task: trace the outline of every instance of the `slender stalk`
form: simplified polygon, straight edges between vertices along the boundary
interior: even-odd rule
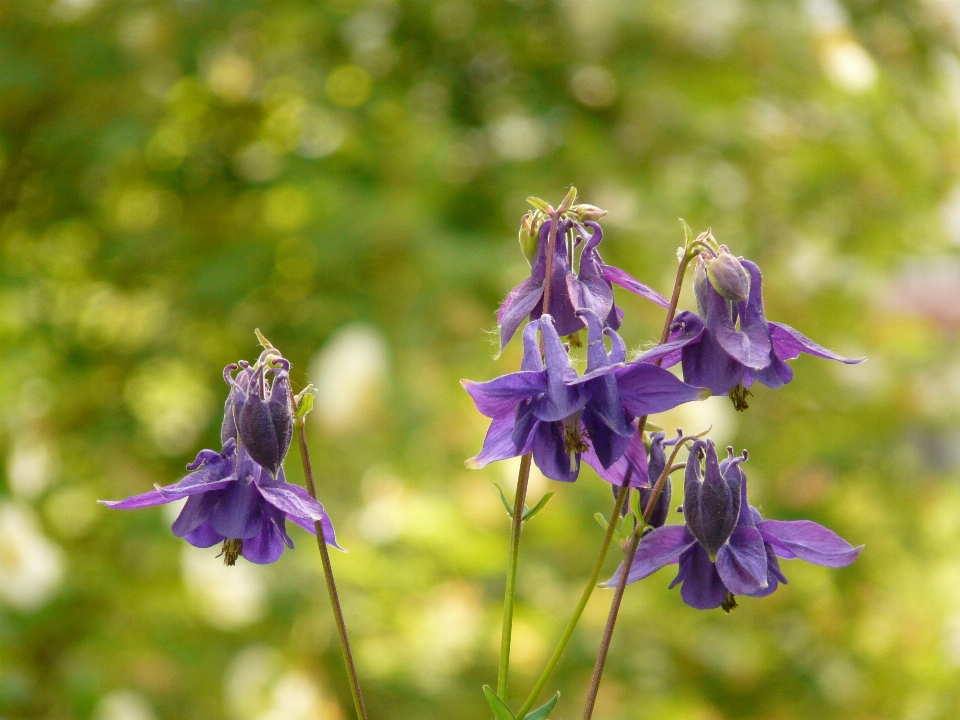
[[[368,718],[362,695],[334,577],[330,558],[321,523],[315,520],[315,529],[327,587],[334,616],[345,664],[349,678],[351,691],[358,720],[367,720]],[[308,493],[315,500],[317,499],[312,469],[304,430],[305,418],[297,419],[295,425]]]
[[[662,474],[657,480],[646,506],[642,511],[641,522],[638,522],[626,549],[622,572],[619,577],[610,608],[583,711],[583,720],[591,720],[605,664],[629,575],[629,570],[635,556],[643,531],[647,524],[669,474],[673,469],[673,463],[682,442],[678,442],[674,451]],[[694,255],[689,247],[678,267],[677,274],[660,341],[661,346],[667,341],[676,311],[686,269]],[[646,415],[638,420],[638,428],[642,434],[647,420]],[[655,363],[659,366],[662,360],[658,359]]]
[[[614,509],[610,519],[597,561],[590,577],[582,592],[575,610],[562,635],[558,644],[547,665],[524,704],[518,712],[516,716],[518,720],[522,720],[527,712],[531,709],[559,662],[572,636],[582,614],[597,584],[604,565],[621,512],[629,493],[629,485],[625,484],[618,492]]]
[[[506,583],[499,664],[497,688],[497,696],[506,701],[509,672],[509,665],[517,572],[519,555],[519,545],[526,494],[530,474],[532,455],[528,454],[522,455],[514,504],[510,542],[510,555]]]
[[[510,554],[505,592],[497,688],[497,696],[506,702],[509,674],[510,650],[511,646],[517,571],[519,556],[519,547],[532,455],[528,453],[522,456],[515,496],[510,542]],[[565,208],[550,213],[551,225],[548,235],[542,314],[549,314],[552,286],[552,273],[560,216]]]

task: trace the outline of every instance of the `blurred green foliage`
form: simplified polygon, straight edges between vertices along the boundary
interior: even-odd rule
[[[292,528],[298,547],[273,566],[221,569],[214,550],[193,552],[169,533],[169,512],[113,513],[94,504],[174,482],[200,447],[217,447],[224,364],[258,355],[252,330],[257,326],[294,362],[294,382],[321,388],[309,428],[320,492],[349,554],[334,557],[372,719],[488,718],[480,687],[495,677],[508,522],[491,482],[515,483],[516,464],[470,472],[461,463],[479,448],[485,425],[456,381],[491,377],[518,367],[517,342],[497,361],[490,334],[498,301],[527,271],[515,237],[527,194],[557,200],[575,183],[583,200],[607,208],[605,258],[667,292],[683,217],[763,267],[768,314],[847,354],[869,354],[868,364],[851,368],[800,358],[795,383],[775,393],[760,387],[743,416],[719,398],[656,421],[698,430],[713,422],[719,441],[750,449],[751,498],[768,517],[817,519],[866,549],[853,568],[837,571],[785,562],[790,585],[729,615],[684,607],[665,570],[628,591],[595,717],[599,720],[761,718],[956,718],[960,712],[960,345],[959,193],[960,12],[936,0],[648,0],[404,0],[139,0],[21,0],[0,3],[0,514],[0,715],[13,720],[348,719],[350,703],[313,540]],[[574,486],[534,479],[534,492],[559,492],[523,535],[511,698],[520,699],[535,679],[577,598],[602,536],[592,513],[613,507],[609,489],[587,469]],[[562,690],[556,718],[578,717],[610,594],[597,592],[548,692]],[[623,296],[625,338],[635,349],[659,336],[661,310]],[[291,480],[301,479],[295,452],[287,463]]]

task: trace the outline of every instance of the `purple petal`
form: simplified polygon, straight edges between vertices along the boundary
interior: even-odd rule
[[[629,274],[619,268],[609,265],[603,265],[603,276],[611,282],[618,285],[631,292],[652,301],[664,308],[669,308],[669,302],[661,294],[637,280]]]
[[[760,532],[756,528],[741,526],[734,530],[727,544],[720,548],[716,561],[716,569],[728,590],[736,595],[745,595],[759,591],[767,587],[767,555]]]
[[[532,278],[529,278],[512,290],[501,306],[497,314],[501,341],[500,350],[502,352],[518,328],[540,302],[543,294],[542,279],[539,283]]]
[[[213,529],[218,533],[228,538],[247,539],[257,534],[260,528],[263,501],[252,478],[246,477],[231,484],[219,493],[216,503],[210,514],[209,521]]]
[[[284,551],[286,542],[289,538],[286,533],[284,516],[280,514],[279,521],[269,513],[263,513],[261,531],[253,537],[243,541],[241,551],[243,557],[250,562],[258,564],[268,564],[274,562],[280,558]]]
[[[466,466],[471,469],[479,469],[492,462],[511,458],[523,454],[515,443],[513,437],[515,426],[515,419],[510,417],[493,420],[488,429],[480,453],[466,461]]]
[[[724,351],[737,361],[750,368],[759,369],[766,367],[770,361],[771,344],[767,325],[761,313],[757,318],[753,318],[755,307],[754,300],[755,294],[759,297],[760,285],[759,273],[752,280],[749,301],[738,304],[745,309],[745,315],[741,319],[741,325],[739,331],[735,326],[728,301],[715,290],[711,284],[707,284],[707,325]],[[748,322],[749,317],[753,322]]]
[[[843,357],[817,344],[793,328],[779,323],[769,322],[769,329],[775,355],[782,360],[796,359],[802,352],[821,358],[834,360],[847,364],[857,364],[862,362],[867,358],[860,358],[852,359]]]
[[[267,498],[273,505],[286,513],[287,518],[292,520],[312,534],[315,534],[315,528],[312,521],[320,520],[326,543],[338,549],[343,550],[337,543],[333,526],[328,514],[319,502],[311,498],[307,490],[295,484],[288,483],[284,484],[269,484],[270,489],[275,489],[281,486],[288,501],[292,496],[300,501],[288,505],[288,509],[274,502],[274,498]],[[301,514],[300,508],[312,509],[313,515]],[[262,493],[265,487],[260,486]],[[322,517],[317,517],[318,513]]]
[[[592,467],[603,480],[617,487],[621,486],[629,474],[629,486],[639,488],[648,487],[650,483],[645,449],[638,433],[634,433],[629,439],[626,449],[614,463],[608,467],[604,467],[592,443],[588,450],[582,455],[582,459]]]
[[[207,521],[219,498],[219,492],[190,496],[171,527],[174,536],[183,537],[194,531]]]
[[[534,413],[539,420],[546,421],[558,421],[567,418],[583,407],[587,399],[581,388],[575,385],[571,386],[570,382],[577,379],[576,371],[570,366],[567,352],[560,341],[551,316],[545,314],[541,319],[541,337],[543,341],[547,383],[546,393],[536,403]]]
[[[758,527],[765,541],[772,545],[777,555],[786,559],[799,558],[811,563],[833,568],[845,567],[853,562],[864,546],[854,547],[830,530],[812,521],[787,521],[767,520],[759,523]]]
[[[167,497],[157,490],[153,490],[142,494],[133,496],[120,501],[110,501],[100,500],[99,503],[111,509],[139,509],[168,503],[177,498]]]
[[[764,544],[767,560],[767,587],[748,594],[749,596],[757,598],[761,597],[765,597],[771,594],[776,590],[780,583],[787,584],[788,582],[780,569],[779,562],[770,544],[766,543]]]
[[[551,292],[549,310],[558,333],[564,336],[572,334],[583,328],[583,322],[576,316],[574,304],[570,296],[566,281],[566,277],[570,270],[570,263],[567,253],[564,235],[569,226],[568,222],[564,221],[560,224],[556,240],[554,259],[552,270]],[[531,313],[531,319],[538,319],[543,313],[543,298],[537,305]],[[548,227],[551,222],[547,221],[541,227]]]
[[[603,328],[599,315],[592,310],[585,308],[577,311],[586,323],[588,331],[587,362],[587,373],[609,366],[610,362],[605,346]]]
[[[572,482],[576,480],[579,472],[580,462],[580,453],[571,454],[566,451],[563,433],[560,422],[539,422],[534,433],[532,451],[534,460],[537,466],[546,477],[563,482]]]
[[[774,342],[774,350],[771,354],[771,362],[765,369],[752,371],[748,369],[745,370],[743,383],[745,387],[749,387],[753,380],[755,379],[771,389],[777,389],[790,382],[793,378],[793,371],[785,361],[776,356],[776,342]]]
[[[708,388],[714,395],[724,395],[740,383],[744,375],[744,366],[723,350],[710,332],[705,332],[698,342],[692,343],[683,348],[681,352],[683,376],[685,381],[693,385]]]
[[[642,538],[630,568],[627,580],[628,584],[641,580],[669,564],[678,562],[681,555],[695,544],[696,540],[683,525],[673,525],[659,528],[649,533]],[[615,587],[623,570],[622,563],[612,578],[601,585],[604,587]]]
[[[474,401],[479,412],[490,418],[503,418],[514,414],[518,404],[522,401],[545,392],[547,387],[546,375],[542,372],[522,371],[502,376],[486,382],[475,382],[461,379],[461,384]]]
[[[184,535],[183,539],[193,546],[200,548],[206,548],[211,547],[223,541],[225,537],[214,530],[209,522],[205,522],[191,532]]]
[[[677,578],[682,581],[681,596],[685,603],[697,609],[711,609],[721,606],[726,599],[728,591],[721,578],[714,563],[710,559],[706,551],[698,544],[694,544],[680,559],[681,568]]]
[[[539,372],[544,370],[544,366],[537,335],[542,324],[540,320],[530,321],[524,329],[522,336],[523,352],[521,363],[521,371],[534,371]]]
[[[686,384],[665,369],[639,361],[635,361],[615,370],[620,400],[627,413],[637,417],[666,411],[686,402],[705,399],[710,393],[705,389]]]
[[[346,550],[337,544],[334,528],[328,514],[325,514],[324,518],[321,522],[322,529],[324,537],[326,543],[346,553]],[[304,518],[288,514],[286,518],[308,532],[312,535],[316,536],[316,530],[314,522]]]

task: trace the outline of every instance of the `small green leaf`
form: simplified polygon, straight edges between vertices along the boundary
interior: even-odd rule
[[[546,720],[554,707],[558,701],[560,696],[559,690],[547,703],[527,714],[523,720]]]
[[[297,396],[297,411],[294,419],[300,419],[304,417],[313,409],[314,403],[314,394],[313,386],[311,385]]]
[[[490,708],[498,720],[516,720],[516,718],[502,700],[500,699],[489,685],[483,685],[483,692]]]
[[[496,487],[498,491],[503,504],[508,514],[512,518],[513,516],[513,509],[508,501],[504,492],[499,483],[493,482],[494,486]]]
[[[598,512],[593,516],[603,529],[606,531],[609,525],[609,524],[605,517],[602,513]]]
[[[545,494],[535,506],[531,509],[527,509],[521,518],[525,521],[530,519],[543,509],[547,503],[556,493],[552,491]]]

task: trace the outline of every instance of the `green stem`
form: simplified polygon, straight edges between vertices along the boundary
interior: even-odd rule
[[[362,695],[335,581],[331,562],[321,523],[315,520],[315,530],[329,596],[336,624],[345,664],[349,678],[351,691],[358,720],[368,720],[367,714]],[[317,499],[312,469],[304,429],[305,419],[300,418],[295,423],[307,490],[311,498]]]
[[[528,454],[522,455],[514,504],[510,545],[510,555],[506,583],[497,688],[497,696],[506,701],[514,608],[516,583],[519,554],[519,546],[526,495],[529,479],[532,455]]]
[[[571,618],[556,648],[547,665],[524,704],[516,715],[518,720],[523,720],[526,714],[532,707],[558,664],[586,606],[597,584],[604,565],[621,512],[629,492],[629,485],[623,485],[617,495],[616,503],[610,519],[597,561]]]
[[[519,554],[519,547],[532,455],[528,453],[522,457],[515,497],[510,544],[510,555],[506,582],[497,687],[497,696],[506,703],[509,674],[510,651],[515,600],[516,579]],[[551,225],[548,235],[542,315],[549,314],[552,289],[552,272],[560,217],[565,208],[562,204],[560,209],[550,211]],[[543,348],[541,333],[541,353]]]

